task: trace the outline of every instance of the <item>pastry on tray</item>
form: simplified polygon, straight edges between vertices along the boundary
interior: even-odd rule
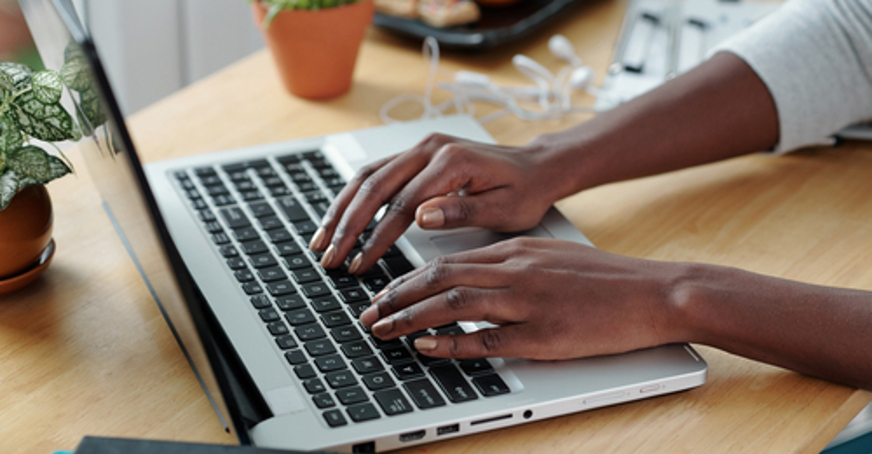
[[[375,0],[375,6],[380,13],[410,19],[419,18],[428,24],[435,27],[446,27],[466,24],[478,21],[480,17],[480,11],[476,3],[471,0]]]

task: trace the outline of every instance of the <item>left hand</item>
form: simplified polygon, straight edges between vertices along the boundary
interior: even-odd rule
[[[389,339],[456,321],[487,321],[498,327],[458,336],[428,336],[417,339],[415,345],[420,352],[430,356],[459,358],[512,357],[547,360],[565,359],[624,352],[683,340],[671,307],[673,285],[681,280],[683,265],[624,257],[576,243],[549,239],[516,238],[483,248],[442,257],[394,281],[374,299],[374,305],[361,315],[361,320],[378,338]]]

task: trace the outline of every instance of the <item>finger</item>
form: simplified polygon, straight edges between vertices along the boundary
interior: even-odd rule
[[[440,326],[457,321],[485,321],[495,324],[504,324],[518,321],[512,303],[514,298],[511,292],[505,288],[462,287],[455,287],[399,311],[380,320],[372,326],[372,333],[380,338],[391,339],[436,326]]]
[[[524,325],[508,325],[497,328],[483,329],[469,334],[446,336],[424,336],[415,340],[414,347],[421,353],[431,357],[465,359],[495,357],[529,357],[532,353],[529,346]]]
[[[364,167],[351,179],[334,199],[327,211],[322,218],[319,226],[312,238],[309,245],[310,249],[317,252],[323,251],[327,246],[334,233],[335,228],[351,201],[363,182],[374,173],[392,160],[397,156],[390,156]]]
[[[525,228],[527,224],[520,224],[515,220],[507,218],[509,211],[507,204],[518,202],[506,200],[511,197],[507,187],[498,187],[491,190],[473,195],[459,196],[445,196],[431,198],[418,206],[415,217],[417,224],[424,229],[447,229],[470,226],[480,227],[491,230],[520,230]]]

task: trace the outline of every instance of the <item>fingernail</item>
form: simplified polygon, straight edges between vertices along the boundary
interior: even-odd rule
[[[363,257],[363,251],[357,253],[350,263],[348,270],[349,273],[354,274],[358,271],[362,263]]]
[[[323,249],[324,245],[322,244],[326,238],[326,232],[323,227],[319,227],[316,231],[309,244],[309,248],[314,251],[319,251]]]
[[[375,295],[373,297],[371,301],[373,304],[377,302],[380,298],[384,297],[388,292],[388,287],[385,287]]]
[[[440,207],[429,207],[421,210],[420,223],[422,228],[435,228],[443,226],[445,222],[444,214]]]
[[[336,248],[332,243],[327,250],[322,258],[320,263],[322,267],[327,268],[333,260],[336,254]]]
[[[367,309],[360,315],[359,320],[366,326],[371,326],[378,318],[378,308],[374,305]]]
[[[389,318],[385,318],[380,320],[374,324],[371,328],[372,332],[378,336],[382,336],[389,333],[392,329],[391,326],[392,322]]]
[[[415,340],[414,344],[415,348],[419,351],[430,351],[435,349],[438,344],[437,340],[432,337],[422,337]]]

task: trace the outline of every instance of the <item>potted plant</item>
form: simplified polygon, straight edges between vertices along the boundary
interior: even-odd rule
[[[347,92],[351,85],[353,72],[358,52],[366,30],[374,15],[374,0],[251,0],[256,21],[262,30],[273,56],[286,89],[297,96],[309,99],[323,99],[335,97]]]
[[[36,278],[47,266],[54,249],[51,239],[52,215],[50,198],[43,185],[71,172],[71,165],[52,142],[80,139],[81,134],[78,124],[60,103],[63,87],[61,77],[53,71],[47,70],[36,72],[21,64],[0,62],[0,295],[16,290]],[[60,158],[45,151],[43,144],[55,147]]]

